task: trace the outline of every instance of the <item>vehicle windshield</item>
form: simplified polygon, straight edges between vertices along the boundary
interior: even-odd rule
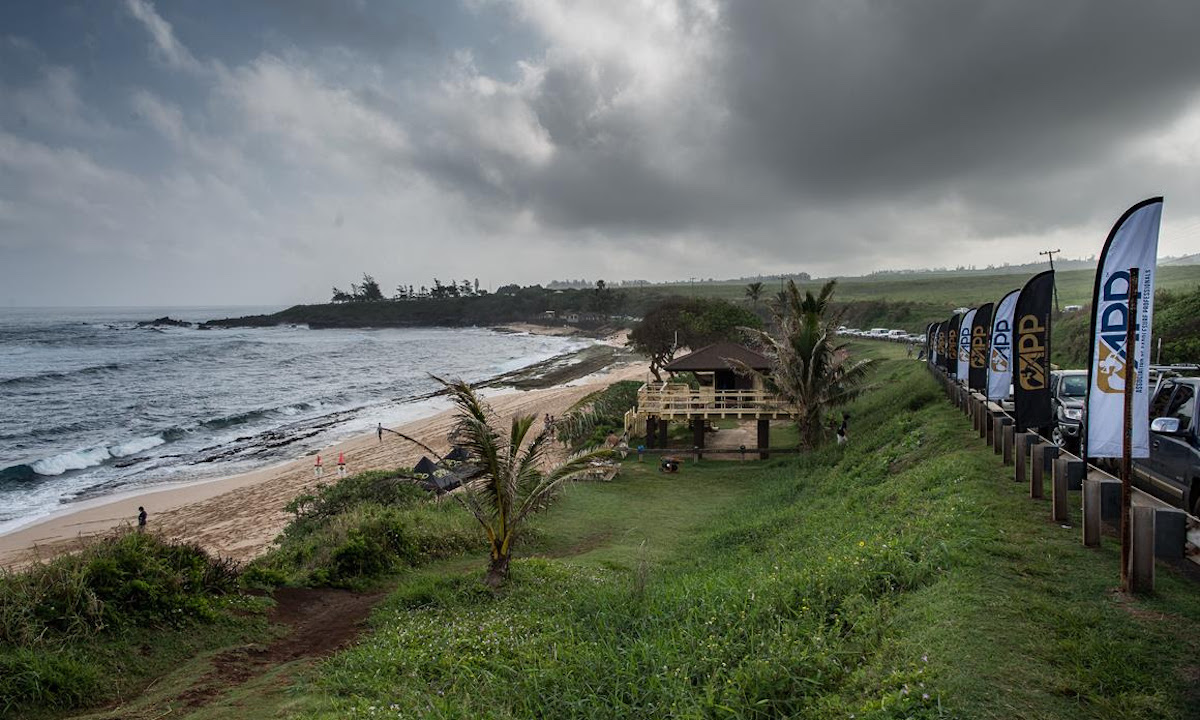
[[[1087,389],[1087,379],[1086,375],[1065,376],[1061,384],[1060,395],[1066,397],[1081,397],[1085,396]]]

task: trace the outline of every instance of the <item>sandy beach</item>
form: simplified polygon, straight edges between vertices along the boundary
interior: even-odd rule
[[[135,525],[139,506],[144,506],[149,514],[148,530],[168,538],[198,543],[212,553],[245,561],[263,552],[290,519],[284,508],[293,497],[314,485],[314,453],[284,464],[226,478],[123,495],[115,499],[91,501],[0,537],[0,567],[12,568],[65,552],[126,525]],[[582,398],[619,380],[644,378],[645,364],[635,363],[614,366],[570,383],[543,389],[487,392],[488,401],[503,422],[518,414],[561,415]],[[327,483],[337,479],[337,455],[345,453],[348,475],[367,470],[412,467],[424,451],[390,433],[384,433],[382,442],[372,432],[321,450]],[[449,452],[448,436],[453,423],[453,412],[447,409],[430,417],[390,428],[420,440],[440,453]]]

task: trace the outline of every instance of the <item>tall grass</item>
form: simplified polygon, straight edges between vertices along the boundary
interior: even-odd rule
[[[431,560],[485,548],[483,537],[471,516],[452,499],[437,500],[408,477],[385,471],[372,471],[356,475],[297,497],[287,507],[295,515],[268,553],[252,562],[245,572],[248,585],[291,585],[357,587],[368,585],[397,570],[419,566]]]
[[[79,552],[19,571],[0,573],[0,715],[25,708],[73,708],[103,700],[129,679],[119,676],[129,664],[130,639],[154,633],[173,643],[179,631],[201,624],[214,624],[226,618],[231,607],[245,605],[236,595],[238,567],[230,561],[212,557],[195,545],[166,542],[148,534],[130,532],[92,544]]]

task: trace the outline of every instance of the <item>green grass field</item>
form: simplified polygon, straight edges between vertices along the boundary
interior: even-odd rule
[[[918,274],[877,277],[850,277],[838,279],[836,299],[843,302],[871,300],[939,304],[951,309],[960,306],[972,306],[999,299],[1008,291],[1019,288],[1033,274],[955,275]],[[1061,305],[1090,303],[1095,273],[1090,270],[1069,270],[1056,273]],[[658,289],[668,288],[684,296],[717,297],[728,300],[745,300],[746,283],[709,283],[689,284],[683,283],[671,286],[653,286]],[[1189,290],[1200,284],[1200,265],[1168,266],[1158,268],[1156,282],[1158,289]],[[778,281],[764,280],[764,297],[769,297],[779,290]],[[798,284],[802,289],[817,290],[826,280],[822,279]]]
[[[325,663],[289,696],[302,717],[781,717],[1186,718],[1200,711],[1191,681],[1199,639],[1200,601],[1192,581],[1163,566],[1156,598],[1132,600],[1116,595],[1118,549],[1110,539],[1099,552],[1081,547],[1078,528],[1049,523],[1047,503],[1030,501],[914,362],[894,361],[883,366],[880,390],[855,406],[850,446],[828,448],[808,457],[746,464],[702,462],[669,479],[633,461],[613,483],[574,486],[537,524],[537,556],[518,560],[510,586],[498,596],[480,589],[480,564],[461,561],[412,573],[376,613],[368,640]]]

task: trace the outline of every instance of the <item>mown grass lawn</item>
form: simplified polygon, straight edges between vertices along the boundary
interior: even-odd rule
[[[586,717],[590,718],[739,717],[1188,718],[1200,714],[1194,686],[1200,648],[1198,587],[1169,566],[1160,566],[1158,596],[1132,600],[1116,594],[1118,550],[1110,538],[1100,551],[1082,548],[1078,530],[1049,522],[1046,502],[1030,500],[915,362],[891,359],[880,368],[879,389],[853,407],[852,443],[805,456],[758,463],[702,462],[669,479],[631,459],[615,482],[574,486],[543,516],[503,592],[494,595],[481,586],[482,560],[455,561],[412,572],[373,616],[371,633],[355,648],[331,658],[291,689],[286,712],[308,717]]]

